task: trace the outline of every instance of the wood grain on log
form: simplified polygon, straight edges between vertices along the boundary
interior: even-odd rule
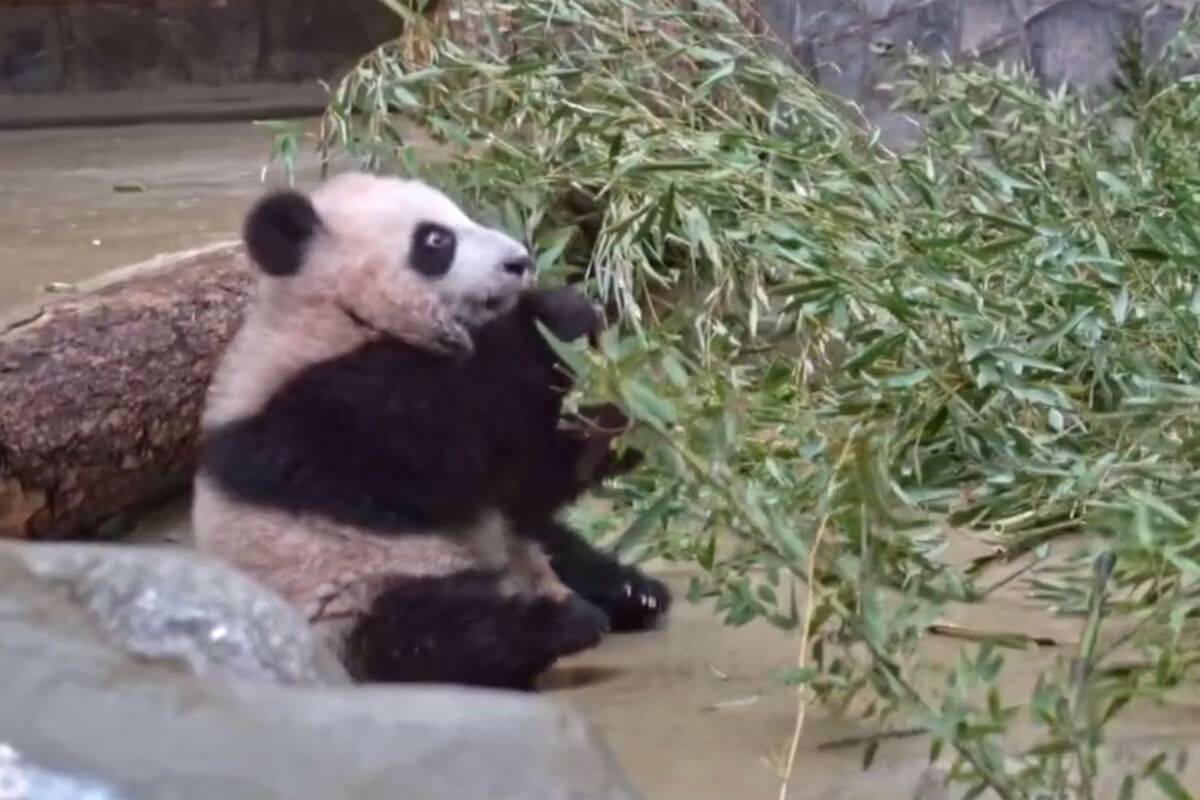
[[[102,520],[187,486],[194,468],[199,415],[205,391],[217,359],[240,322],[253,279],[240,244],[226,243],[125,268],[80,285],[76,292],[0,322],[0,537],[49,538],[91,537]]]

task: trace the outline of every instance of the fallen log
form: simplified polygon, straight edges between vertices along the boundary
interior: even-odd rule
[[[199,417],[204,394],[218,356],[235,331],[252,287],[252,276],[239,243],[225,243],[123,268],[77,286],[75,291],[0,320],[0,538],[93,538],[100,522],[185,488],[194,469]]]

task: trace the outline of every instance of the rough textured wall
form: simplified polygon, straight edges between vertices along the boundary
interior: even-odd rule
[[[825,87],[870,106],[883,71],[883,52],[910,44],[926,53],[946,52],[958,57],[979,58],[992,63],[1024,61],[1049,85],[1056,86],[1065,80],[1084,88],[1102,86],[1113,78],[1118,48],[1127,31],[1139,32],[1147,52],[1155,55],[1179,28],[1187,2],[1155,0],[762,0],[764,17],[797,58]]]
[[[357,56],[399,32],[398,20],[376,0],[0,0],[0,92],[12,93],[126,88],[184,84],[233,84],[250,81],[297,80],[335,76]],[[769,24],[801,63],[828,88],[871,107],[887,49],[911,43],[927,52],[943,51],[990,60],[1025,60],[1052,85],[1066,79],[1089,87],[1107,81],[1115,68],[1115,52],[1124,30],[1139,29],[1149,50],[1156,50],[1178,27],[1186,0],[758,0]]]
[[[398,18],[375,0],[47,0],[0,0],[0,93],[104,90],[189,84],[224,85],[261,81],[290,81],[336,77],[366,51],[400,32]]]

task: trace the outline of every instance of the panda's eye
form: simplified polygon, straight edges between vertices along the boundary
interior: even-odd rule
[[[453,236],[450,232],[443,229],[432,227],[423,232],[422,243],[425,247],[432,249],[443,249],[453,243]]]

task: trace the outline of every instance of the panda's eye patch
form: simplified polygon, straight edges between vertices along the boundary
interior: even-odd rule
[[[456,248],[456,238],[453,231],[435,223],[421,223],[413,232],[409,257],[410,267],[417,272],[428,277],[436,277],[444,275],[449,271],[454,259]]]

